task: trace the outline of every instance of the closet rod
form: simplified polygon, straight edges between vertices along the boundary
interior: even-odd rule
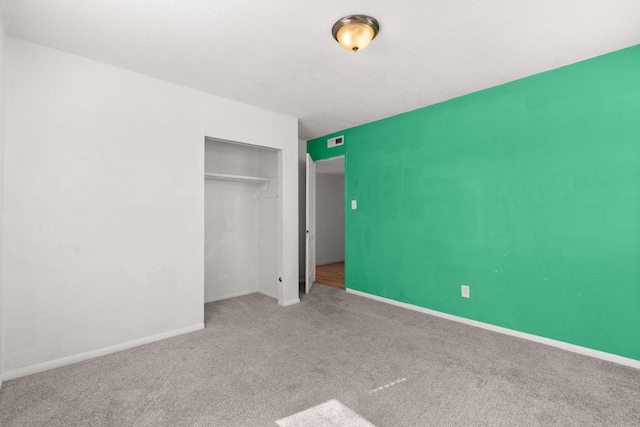
[[[269,178],[250,176],[235,175],[215,173],[204,173],[205,179],[209,179],[228,180],[236,181],[257,182],[267,183],[271,180]]]

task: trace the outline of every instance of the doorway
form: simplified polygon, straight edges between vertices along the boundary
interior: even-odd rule
[[[340,289],[345,289],[344,266],[344,262],[345,261],[327,264],[318,264],[316,267],[316,282],[320,284]]]
[[[315,263],[309,267],[315,269],[315,282],[332,287],[345,289],[345,175],[344,156],[316,162],[311,169],[315,169],[315,191],[311,191],[311,196],[315,195],[314,200],[309,202],[309,209],[316,211],[311,213],[314,220],[311,228],[311,233],[313,247],[308,248],[315,254]]]

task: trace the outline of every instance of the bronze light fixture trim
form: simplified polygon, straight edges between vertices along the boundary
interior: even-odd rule
[[[332,34],[336,41],[347,50],[355,52],[364,48],[375,38],[379,31],[379,23],[375,18],[364,15],[350,15],[342,18],[333,25]]]

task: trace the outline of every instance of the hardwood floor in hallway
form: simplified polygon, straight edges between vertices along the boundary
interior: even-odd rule
[[[345,289],[344,268],[344,262],[338,262],[340,263],[335,263],[316,266],[316,282],[318,283],[336,288]]]

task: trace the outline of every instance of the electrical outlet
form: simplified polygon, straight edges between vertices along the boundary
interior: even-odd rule
[[[470,298],[470,289],[468,285],[461,285],[461,296],[465,298]]]

